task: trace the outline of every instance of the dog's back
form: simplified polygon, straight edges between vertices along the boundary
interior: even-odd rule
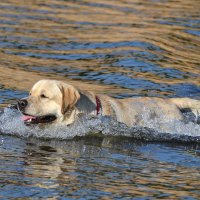
[[[179,120],[184,121],[184,116],[181,111],[185,108],[189,108],[196,116],[200,110],[200,101],[188,98],[172,98],[166,99],[155,97],[139,97],[124,99],[116,99],[104,96],[104,100],[108,103],[103,103],[105,111],[104,115],[109,115],[114,116],[117,120],[126,124],[129,126],[138,125],[143,125],[144,117],[145,115],[146,120],[156,120],[154,119],[160,120],[161,123],[169,122],[170,121]]]

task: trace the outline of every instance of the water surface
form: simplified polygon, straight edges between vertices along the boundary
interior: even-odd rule
[[[1,0],[0,5],[0,107],[4,108],[10,103],[27,95],[30,88],[38,80],[45,78],[63,80],[79,88],[93,91],[97,93],[104,93],[119,98],[138,96],[181,97],[187,96],[199,99],[200,89],[200,5],[198,0],[112,0],[108,1],[100,0],[95,1],[87,0],[51,0],[47,1],[39,0],[20,1],[16,0]],[[200,195],[200,186],[199,181],[200,175],[199,145],[200,129],[199,125],[192,123],[185,124],[177,122],[173,124],[169,123],[170,133],[164,133],[155,122],[146,122],[147,128],[137,127],[130,129],[107,119],[96,118],[68,129],[58,128],[43,130],[26,128],[20,121],[19,113],[6,109],[0,116],[0,186],[0,199],[41,199],[71,199],[75,198],[86,199],[198,199]],[[88,134],[89,130],[93,132],[92,136]]]

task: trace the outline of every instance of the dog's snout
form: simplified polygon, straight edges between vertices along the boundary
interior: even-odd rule
[[[18,103],[18,107],[21,109],[23,109],[27,106],[28,102],[27,100],[23,99],[21,100],[19,100]]]

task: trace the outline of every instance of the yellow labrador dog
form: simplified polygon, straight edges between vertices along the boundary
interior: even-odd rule
[[[59,123],[64,123],[67,125],[71,124],[77,120],[78,116],[82,114],[95,115],[110,116],[120,122],[124,123],[129,126],[138,125],[142,125],[142,119],[144,114],[148,113],[149,119],[157,119],[165,121],[166,120],[183,120],[184,118],[181,111],[184,109],[190,109],[196,113],[200,112],[200,101],[188,98],[175,98],[165,99],[154,97],[139,97],[123,99],[115,99],[106,95],[101,94],[80,90],[64,82],[53,80],[40,80],[31,89],[29,97],[22,99],[18,101],[18,108],[23,114],[23,121],[27,124],[50,123],[50,122]]]

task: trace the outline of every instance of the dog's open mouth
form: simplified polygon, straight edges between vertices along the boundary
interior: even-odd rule
[[[56,121],[56,116],[52,115],[39,116],[35,117],[37,116],[32,116],[24,114],[22,117],[22,122],[23,120],[25,124],[34,124],[45,123],[49,123],[54,121],[55,119]]]

